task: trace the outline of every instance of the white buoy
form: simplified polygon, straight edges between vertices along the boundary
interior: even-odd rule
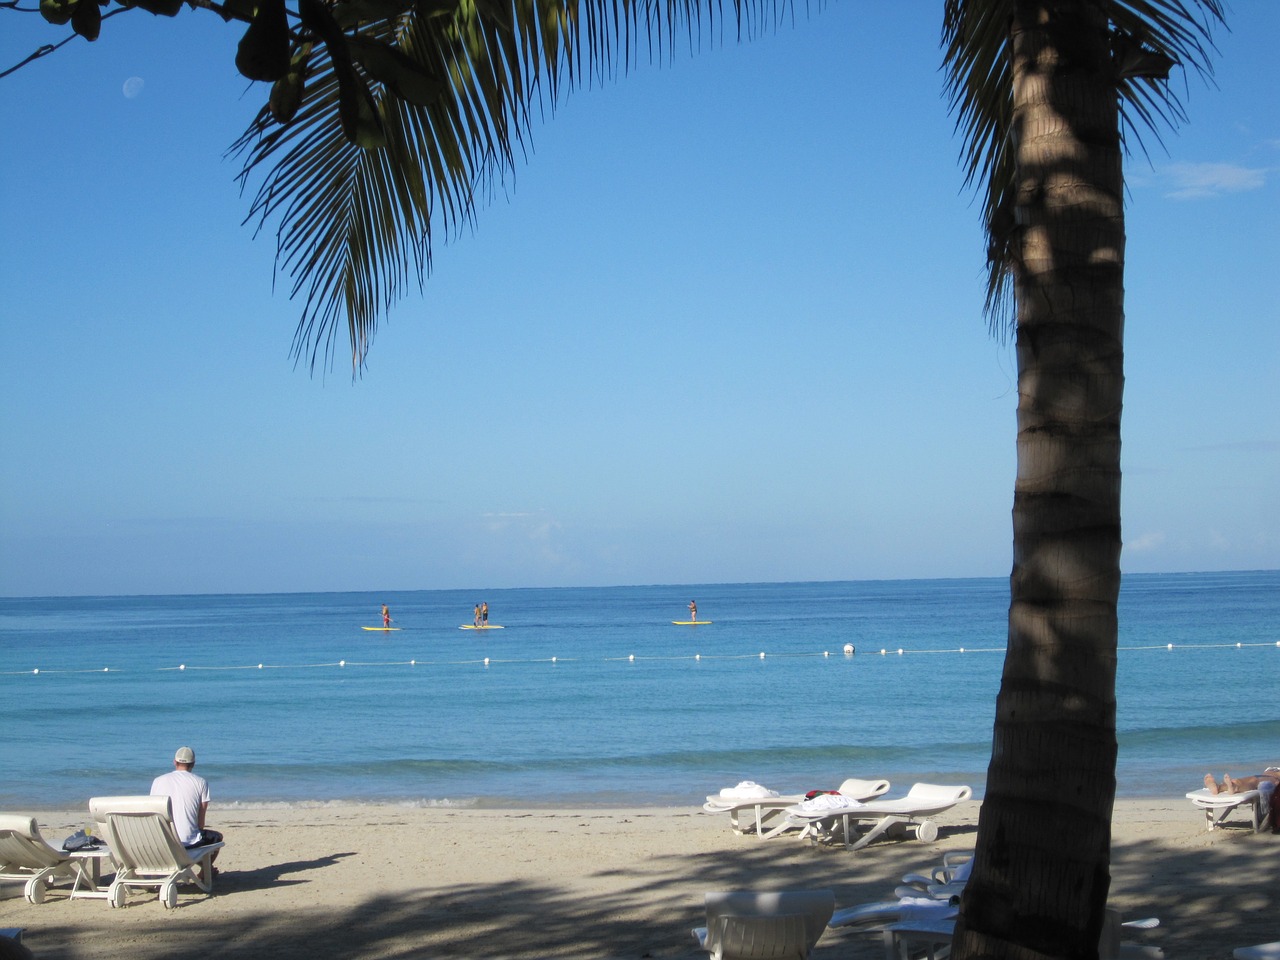
[[[39,668],[35,668],[34,670],[33,668],[33,674],[37,674],[37,676],[40,671],[39,672]]]
[[[553,656],[551,659],[552,664],[557,662],[557,657]]]
[[[1172,650],[1175,646],[1171,643],[1167,644],[1167,650]]]
[[[897,652],[899,656],[903,655],[904,651],[902,648],[898,648]]]
[[[695,661],[700,661],[701,657],[700,654],[695,654]]]
[[[846,643],[843,648],[844,655],[853,655],[855,651],[855,646],[851,643]]]
[[[880,652],[882,656],[886,655],[887,654],[887,650],[882,648]]]
[[[411,660],[410,663],[411,666],[415,666],[416,664],[416,660]]]
[[[759,653],[759,658],[763,660],[763,658],[764,660],[766,655],[763,651]]]
[[[260,663],[256,666],[259,670],[263,669],[263,665],[264,664]]]
[[[633,654],[628,657],[629,662],[634,662],[635,658],[634,654]]]
[[[185,664],[181,664],[179,667],[180,672],[181,671],[185,670]]]
[[[965,652],[965,648],[962,647],[958,649],[960,653],[964,653]]]
[[[340,668],[341,667],[345,667],[345,660],[341,660],[339,663]],[[261,664],[260,663],[259,668],[261,668]]]
[[[489,657],[485,657],[483,662],[486,667],[490,664],[490,659]]]
[[[1237,649],[1242,648],[1242,644],[1239,642],[1237,642],[1236,647]]]

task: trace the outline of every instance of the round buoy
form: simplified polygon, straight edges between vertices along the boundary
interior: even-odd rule
[[[178,669],[181,671],[185,671],[185,664],[181,664]]]
[[[846,643],[843,648],[844,655],[853,655],[855,652],[855,646],[851,643]]]
[[[763,660],[763,658],[764,660],[766,655],[763,651],[759,653],[759,658]]]
[[[484,665],[487,666],[490,664],[490,658],[486,657],[485,657],[483,661]]]

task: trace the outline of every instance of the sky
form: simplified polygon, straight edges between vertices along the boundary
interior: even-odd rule
[[[572,93],[534,130],[528,157],[480,211],[473,230],[435,248],[432,275],[383,321],[359,379],[343,362],[314,372],[289,356],[301,307],[275,275],[271,231],[255,238],[228,150],[268,93],[233,71],[238,29],[190,8],[171,21],[136,11],[106,21],[97,43],[76,42],[0,81],[0,348],[7,360],[0,401],[0,596],[32,596],[376,590],[1006,576],[1011,566],[1016,380],[1012,344],[990,336],[983,314],[983,245],[976,197],[965,188],[940,68],[941,2],[849,0],[785,18],[776,31],[741,43],[732,35]],[[1126,382],[1122,464],[1125,573],[1280,568],[1280,84],[1274,67],[1280,3],[1234,0],[1211,80],[1174,74],[1190,120],[1127,158]],[[37,17],[1,10],[0,70],[62,35]]]

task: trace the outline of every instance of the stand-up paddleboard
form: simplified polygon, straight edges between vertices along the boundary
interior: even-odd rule
[[[361,629],[368,631],[388,632],[402,629],[398,627],[374,626],[362,626]]]
[[[468,630],[479,630],[504,629],[504,625],[488,624],[482,625],[461,625],[459,629]]]
[[[695,620],[693,621],[672,621],[672,625],[709,625],[713,621]]]

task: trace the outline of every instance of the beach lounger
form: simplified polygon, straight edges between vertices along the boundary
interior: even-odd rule
[[[705,895],[706,927],[695,928],[692,932],[702,948],[710,952],[712,960],[806,960],[826,927],[834,909],[834,893],[829,890],[813,891],[753,892],[710,892]]]
[[[1264,823],[1262,795],[1259,790],[1251,790],[1240,793],[1212,793],[1207,789],[1200,789],[1186,794],[1186,798],[1198,809],[1203,810],[1210,830],[1217,828],[1229,814],[1241,807],[1245,807],[1251,816],[1253,832],[1260,832]]]
[[[108,900],[113,907],[123,907],[129,887],[156,888],[164,908],[176,908],[179,883],[194,883],[202,892],[211,893],[213,884],[212,855],[225,845],[221,842],[188,849],[179,842],[172,820],[171,803],[169,796],[94,797],[90,802],[90,811],[96,822],[105,824],[106,838],[118,867],[108,891]]]
[[[726,788],[718,794],[708,796],[702,808],[706,813],[729,814],[731,827],[735,833],[745,833],[753,827],[758,835],[764,836],[766,821],[805,800],[804,794],[781,795],[748,780],[732,788]],[[838,789],[838,794],[860,801],[871,799],[886,793],[890,786],[889,780],[866,780],[851,778],[845,780]],[[755,818],[744,826],[739,819],[744,812],[748,812]]]
[[[820,796],[788,809],[782,823],[763,834],[768,838],[799,825],[802,835],[815,840],[832,840],[839,825],[846,849],[861,849],[879,837],[913,828],[918,839],[924,842],[932,842],[938,835],[937,825],[928,817],[944,812],[972,796],[972,789],[967,786],[952,786],[918,783],[913,785],[906,796],[890,800],[876,799],[863,803],[852,801],[840,803],[837,798]]]
[[[895,895],[902,898],[923,897],[940,900],[949,900],[953,897],[959,896],[968,880],[973,864],[973,852],[969,851],[945,853],[942,865],[936,868],[928,875],[910,873],[903,876],[901,885],[895,889]]]
[[[946,960],[949,954],[956,917],[918,915],[908,919],[888,924],[884,929],[884,943],[886,960]],[[1159,925],[1158,920],[1146,919],[1121,923],[1119,911],[1107,908],[1099,944],[1099,960],[1165,960],[1161,947],[1119,941],[1121,929],[1151,929]]]
[[[953,924],[959,910],[958,904],[926,897],[906,897],[891,901],[870,902],[834,911],[828,923],[830,928],[853,928],[864,932],[884,929],[891,924],[903,922],[927,923],[947,921]]]
[[[70,854],[52,846],[42,837],[35,819],[24,815],[0,814],[0,880],[25,881],[24,896],[31,904],[43,903],[46,889],[61,879],[74,880],[77,875],[77,867]]]

